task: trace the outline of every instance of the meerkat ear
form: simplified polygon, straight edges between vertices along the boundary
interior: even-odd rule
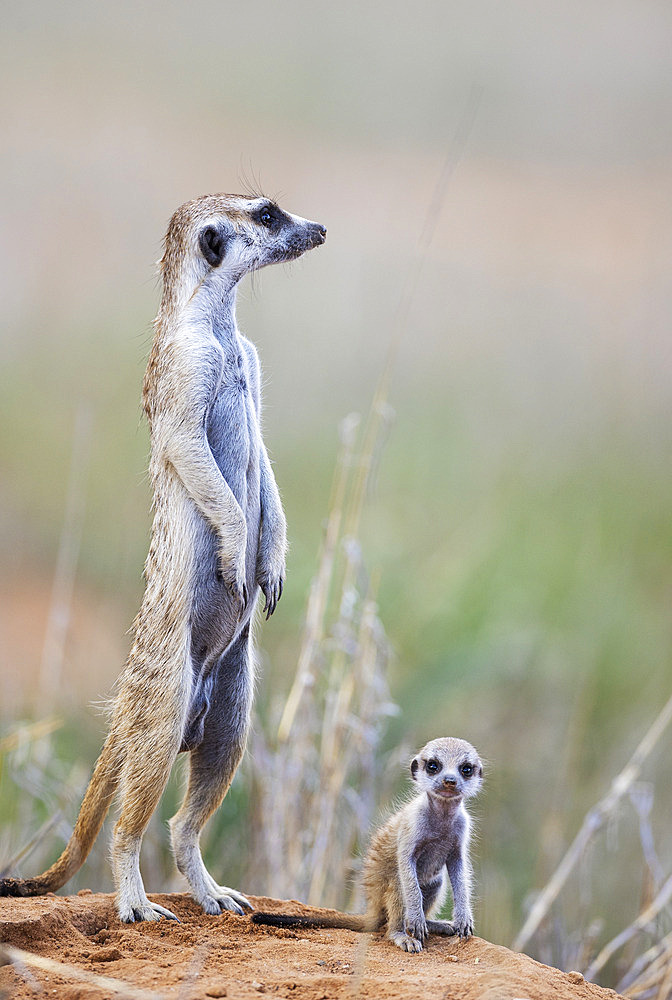
[[[199,240],[199,245],[202,253],[207,262],[213,267],[218,267],[222,262],[226,252],[227,236],[213,226],[208,226],[200,233]]]
[[[418,759],[414,758],[411,763],[410,767],[412,779],[417,781],[417,773],[419,765]]]

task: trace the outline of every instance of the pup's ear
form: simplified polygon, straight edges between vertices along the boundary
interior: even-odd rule
[[[419,762],[417,758],[414,758],[411,763],[410,767],[412,779],[417,781],[417,773],[419,766]]]
[[[226,252],[226,248],[228,240],[226,235],[213,226],[208,226],[200,232],[199,241],[199,245],[202,253],[207,262],[213,267],[218,267],[222,262]]]

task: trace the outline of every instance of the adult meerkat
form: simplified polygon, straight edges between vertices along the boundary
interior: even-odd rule
[[[274,611],[283,589],[287,532],[279,494],[260,431],[260,372],[256,349],[237,329],[235,310],[237,284],[246,273],[274,263],[290,261],[326,241],[325,227],[286,213],[266,198],[223,194],[200,197],[181,206],[170,220],[161,266],[163,292],[143,388],[143,403],[151,431],[150,474],[154,492],[154,519],[145,570],[146,590],[134,628],[134,642],[112,706],[110,731],[89,783],[71,839],[55,864],[37,878],[0,880],[0,895],[40,895],[60,888],[82,866],[118,790],[121,815],[114,829],[112,858],[119,918],[125,922],[175,916],[147,899],[139,869],[140,842],[179,751],[190,751],[190,779],[183,804],[171,823],[171,841],[178,869],[188,880],[194,897],[208,914],[252,908],[243,894],[217,884],[205,868],[198,845],[201,829],[225,796],[246,744],[253,688],[250,624],[259,588],[264,596],[267,619]]]
[[[448,737],[430,741],[411,762],[411,776],[419,787],[418,794],[390,818],[373,837],[364,861],[362,879],[367,904],[365,916],[350,915],[317,917],[258,912],[251,916],[255,923],[283,926],[336,928],[373,932],[386,925],[388,938],[407,952],[420,952],[428,933],[468,937],[473,934],[473,919],[470,900],[472,875],[469,854],[470,818],[463,801],[476,795],[482,784],[482,763],[475,749],[466,741]],[[452,921],[430,920],[445,901],[448,878],[452,888],[454,907]]]

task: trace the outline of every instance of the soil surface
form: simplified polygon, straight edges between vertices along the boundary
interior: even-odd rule
[[[173,910],[182,921],[122,925],[115,916],[112,896],[83,890],[78,896],[28,899],[0,899],[0,943],[66,964],[67,968],[45,969],[16,963],[0,968],[0,996],[21,1000],[38,996],[67,1000],[102,1000],[106,997],[158,996],[178,1000],[207,1000],[218,997],[249,998],[266,994],[294,1000],[330,1000],[334,998],[477,1000],[605,1000],[618,994],[586,982],[577,973],[564,973],[476,937],[464,943],[450,938],[431,938],[422,954],[404,953],[380,935],[365,935],[343,930],[274,929],[251,924],[248,918],[227,914],[217,918],[205,915],[187,895],[152,895],[152,899]],[[256,908],[297,913],[314,912],[298,903],[251,897]],[[92,977],[105,977],[120,981],[118,990],[110,983]],[[75,979],[76,972],[89,978]],[[4,958],[17,956],[10,950]]]

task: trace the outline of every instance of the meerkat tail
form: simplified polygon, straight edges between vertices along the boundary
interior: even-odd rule
[[[114,797],[119,778],[118,773],[117,756],[114,739],[109,736],[96,763],[93,774],[84,796],[73,832],[63,852],[54,864],[41,875],[29,879],[11,878],[0,879],[0,896],[26,897],[43,895],[61,888],[82,866],[96,839]]]
[[[365,916],[361,915],[344,914],[337,916],[322,916],[294,915],[256,911],[250,915],[253,923],[279,927],[299,927],[337,929],[345,929],[360,932],[369,930]]]

